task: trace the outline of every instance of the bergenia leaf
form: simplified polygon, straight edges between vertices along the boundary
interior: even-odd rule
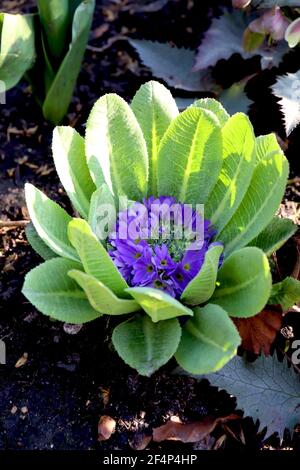
[[[137,51],[142,61],[152,72],[154,76],[162,79],[170,86],[190,91],[210,90],[211,86],[211,79],[207,71],[201,73],[193,71],[195,52],[189,49],[174,47],[166,44],[144,40],[130,39],[129,42]]]
[[[73,279],[67,275],[70,270],[75,269],[80,270],[81,266],[79,263],[62,258],[55,258],[45,262],[33,269],[26,275],[24,285],[22,291],[28,300],[40,311],[44,314],[61,321],[74,324],[79,324],[91,321],[100,316],[99,312],[93,309],[88,301],[84,292]]]
[[[186,315],[193,316],[193,311],[185,306],[175,299],[166,293],[158,289],[147,287],[135,287],[133,288],[128,288],[127,291],[139,304],[144,311],[150,316],[153,322],[158,322],[162,320],[165,320],[180,316]]]
[[[67,111],[73,92],[80,69],[88,38],[92,21],[95,4],[95,0],[83,0],[77,8],[74,14],[72,28],[72,39],[67,52],[57,72],[43,104],[43,113],[46,119],[56,124],[60,123]]]
[[[51,259],[58,256],[57,255],[57,254],[52,251],[43,241],[39,236],[31,221],[26,227],[25,232],[27,240],[31,246],[35,251],[40,256],[45,260]]]
[[[279,433],[280,437],[283,437],[284,429],[288,428],[292,434],[295,425],[300,422],[300,387],[299,374],[296,374],[292,367],[288,367],[287,359],[280,363],[275,355],[267,357],[262,355],[254,362],[249,362],[245,359],[238,356],[234,358],[220,371],[214,374],[210,374],[206,377],[212,385],[224,389],[229,393],[236,396],[237,400],[237,408],[244,410],[244,416],[248,416],[252,417],[254,421],[259,420],[260,424],[260,429],[267,427],[266,438],[275,432]]]
[[[181,300],[186,304],[191,305],[198,305],[203,303],[210,299],[215,289],[216,285],[216,281],[220,257],[224,248],[220,245],[215,245],[208,249],[207,253],[206,251],[204,262],[199,272],[189,283],[184,290],[181,296]]]
[[[148,377],[168,361],[173,356],[177,349],[181,335],[181,329],[177,319],[171,319],[154,323],[151,320],[147,315],[136,315],[136,316],[117,326],[114,331],[112,337],[113,344],[119,355],[129,366],[136,369],[140,374]]]
[[[281,109],[283,116],[285,129],[287,136],[289,135],[300,122],[300,69],[296,73],[288,73],[288,74],[277,78],[276,83],[271,87],[273,93],[279,100],[279,105]]]
[[[158,155],[158,188],[159,194],[165,194],[176,197],[181,202],[198,204],[206,201],[207,197],[217,180],[222,163],[221,131],[216,117],[209,111],[195,107],[190,107],[179,115],[170,125],[162,140]]]
[[[5,91],[7,91],[15,86],[20,80],[26,71],[32,67],[35,57],[34,15],[27,15],[0,13],[0,79],[5,85]]]
[[[192,319],[188,320],[183,327],[181,340],[175,356],[178,363],[183,369],[193,374],[202,374],[219,370],[236,354],[237,348],[240,344],[241,340],[236,328],[226,311],[217,305],[209,304],[202,308],[196,308]]]
[[[218,230],[222,229],[230,219],[239,205],[248,188],[254,170],[255,162],[254,145],[255,147],[255,138],[252,126],[247,116],[243,114],[239,113],[231,117],[222,128],[223,152],[223,165],[218,180],[209,197],[205,209],[205,213],[211,220]]]
[[[176,103],[168,89],[159,83],[154,81],[150,81],[141,86],[135,95],[132,101],[131,107],[141,127],[147,146],[149,162],[149,171],[148,194],[155,196],[157,195],[157,165],[158,149],[163,136],[171,122],[178,114]]]
[[[106,250],[99,241],[96,236],[92,231],[88,223],[82,219],[74,219],[69,223],[68,230],[68,234],[70,241],[75,248],[83,265],[85,272],[94,277],[109,288],[119,297],[127,297],[125,290],[128,286],[116,267]]]
[[[210,301],[220,306],[226,310],[230,316],[244,318],[250,317],[260,312],[266,304],[269,298],[271,290],[272,282],[269,264],[266,256],[263,251],[255,247],[247,247],[236,251],[225,261],[219,271],[217,279],[217,286]]]
[[[283,310],[287,310],[295,304],[300,301],[300,281],[297,280],[291,277],[287,277],[281,282],[277,283],[273,285],[270,298],[268,302],[270,304],[279,304],[282,306]]]
[[[84,140],[73,128],[64,126],[54,128],[52,146],[53,157],[57,173],[69,197],[77,211],[85,218],[88,218],[91,195],[96,189],[90,175],[86,161],[85,152],[85,145]]]
[[[25,186],[25,194],[28,211],[34,226],[38,234],[45,244],[49,246],[57,255],[75,260],[79,260],[79,257],[69,241],[67,233],[68,224],[73,218],[61,207],[32,185],[27,183]]]
[[[220,102],[215,99],[211,98],[204,98],[196,100],[192,104],[192,106],[207,110],[213,113],[218,120],[221,127],[223,127],[230,117],[230,116],[224,108]]]
[[[74,269],[68,272],[68,275],[78,283],[85,293],[90,303],[95,310],[102,314],[115,315],[119,315],[131,313],[140,310],[140,306],[134,300],[120,299],[105,285],[92,276],[78,270]]]
[[[229,222],[217,237],[225,245],[225,256],[227,256],[235,250],[248,244],[254,238],[269,224],[278,208],[284,194],[289,170],[288,162],[282,153],[271,154],[257,163],[248,189],[241,203]]]
[[[285,219],[277,217],[273,217],[271,221],[263,231],[254,239],[247,245],[251,246],[255,246],[261,249],[269,256],[274,252],[278,250],[297,230],[297,226],[289,219]]]
[[[110,233],[115,229],[116,219],[116,211],[115,200],[107,185],[104,184],[98,188],[92,195],[90,203],[88,219],[88,223],[94,233],[97,237],[101,243],[104,243],[109,233]],[[104,225],[104,221],[106,222]]]
[[[98,100],[95,104],[88,118],[86,129],[86,152],[89,169],[97,187],[99,187],[105,182],[115,195],[126,195],[129,199],[136,200],[141,200],[147,193],[148,165],[148,160],[146,143],[141,129],[133,112],[128,104],[120,97],[114,94],[107,94]]]

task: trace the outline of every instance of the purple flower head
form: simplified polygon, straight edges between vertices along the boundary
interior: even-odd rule
[[[161,290],[176,298],[180,297],[183,291],[190,281],[197,275],[203,264],[207,250],[214,244],[213,239],[216,233],[209,220],[205,220],[191,205],[185,205],[177,202],[175,198],[162,196],[158,198],[152,196],[140,203],[134,203],[129,209],[120,211],[118,215],[115,231],[111,233],[108,240],[109,248],[109,253],[120,272],[130,286],[147,286]]]

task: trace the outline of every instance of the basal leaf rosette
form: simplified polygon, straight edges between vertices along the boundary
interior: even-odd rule
[[[252,317],[263,309],[271,295],[272,283],[268,256],[282,245],[295,231],[293,223],[274,216],[283,196],[288,175],[288,163],[273,134],[255,138],[252,126],[247,116],[241,113],[229,116],[219,103],[212,99],[200,99],[180,114],[169,91],[162,84],[152,81],[143,85],[136,94],[130,106],[116,94],[105,95],[96,102],[87,121],[85,139],[70,127],[56,127],[53,136],[53,156],[58,175],[79,217],[73,217],[34,186],[26,184],[26,200],[32,222],[27,231],[28,240],[46,261],[27,274],[22,292],[37,309],[55,319],[71,323],[84,323],[105,315],[124,315],[123,319],[113,332],[112,339],[115,348],[124,361],[147,377],[174,356],[180,365],[192,374],[205,374],[220,369],[235,355],[240,342],[238,331],[230,317]]]

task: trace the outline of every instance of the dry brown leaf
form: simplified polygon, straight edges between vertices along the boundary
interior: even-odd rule
[[[261,351],[266,355],[270,355],[270,349],[275,339],[277,333],[282,326],[283,312],[281,306],[273,305],[272,306],[268,306],[261,312],[255,316],[250,318],[235,318],[233,319],[236,326],[242,339],[242,346],[245,350],[250,351],[256,354],[260,354]]]
[[[112,418],[110,416],[104,415],[102,417],[101,415],[98,425],[98,439],[99,441],[103,441],[108,440],[115,431],[116,427],[116,421]]]
[[[15,367],[15,368],[19,368],[26,364],[28,359],[28,353],[24,352],[24,353],[20,359],[16,362]]]
[[[192,443],[200,441],[210,434],[215,428],[218,424],[222,423],[239,418],[236,414],[232,414],[226,417],[221,417],[217,418],[209,416],[200,421],[189,423],[180,423],[170,420],[162,426],[153,429],[153,442],[160,442],[166,440],[172,440],[181,441],[185,443]]]

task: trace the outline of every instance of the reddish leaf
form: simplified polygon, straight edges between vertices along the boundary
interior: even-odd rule
[[[177,422],[170,420],[162,426],[153,429],[153,442],[160,442],[166,440],[172,440],[181,441],[185,443],[191,443],[200,441],[210,434],[215,428],[219,424],[231,420],[240,418],[234,414],[225,417],[217,418],[208,416],[202,420],[191,423],[185,423]]]
[[[98,440],[101,441],[108,440],[115,431],[116,425],[116,421],[112,418],[109,416],[103,415],[102,417],[101,415],[98,425]]]
[[[250,351],[256,354],[260,354],[261,350],[266,355],[270,355],[270,348],[275,339],[277,332],[281,329],[283,315],[282,308],[278,305],[271,305],[273,306],[268,306],[261,312],[255,316],[250,318],[237,318],[233,319],[236,326],[242,339],[242,346],[245,350]]]

